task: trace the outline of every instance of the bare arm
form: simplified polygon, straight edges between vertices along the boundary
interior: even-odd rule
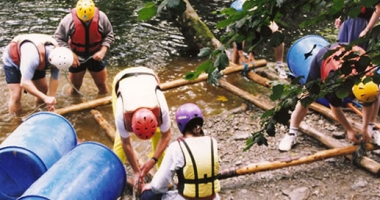
[[[159,141],[155,152],[153,156],[156,158],[160,158],[163,153],[167,147],[170,141],[171,135],[171,133],[170,128],[168,131],[160,133],[162,134],[162,136]],[[144,163],[140,170],[141,170],[141,174],[140,176],[141,178],[145,177],[148,172],[152,169],[155,164],[155,161],[152,159],[150,159]]]
[[[375,10],[371,17],[371,18],[365,29],[360,33],[359,37],[362,37],[366,35],[375,25],[378,21],[380,16],[380,4],[378,4],[375,6]]]
[[[122,138],[121,136],[121,144],[128,161],[131,166],[134,173],[134,184],[137,185],[140,172],[140,171],[137,158],[134,152],[133,147],[130,140],[130,137],[126,138]]]

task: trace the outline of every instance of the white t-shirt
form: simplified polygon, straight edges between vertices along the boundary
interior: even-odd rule
[[[159,127],[162,133],[163,132],[167,132],[170,128],[171,123],[170,119],[169,110],[166,99],[162,91],[158,90],[156,94],[157,94],[157,98],[160,106],[162,117],[162,123]],[[120,109],[123,107],[123,103],[120,96],[117,98],[116,107],[115,120],[116,128],[122,138],[126,138],[130,137],[130,133],[126,130],[124,120],[124,116],[123,109]]]

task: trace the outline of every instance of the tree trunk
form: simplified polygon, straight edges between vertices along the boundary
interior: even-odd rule
[[[200,20],[199,16],[191,5],[188,0],[183,0],[186,4],[186,11],[180,16],[174,20],[176,23],[180,31],[183,35],[185,37],[186,43],[190,48],[190,49],[196,53],[198,53],[201,48],[205,47],[209,47],[215,49],[222,45],[218,39],[216,39],[214,35],[204,22]],[[174,15],[176,14],[171,13]]]

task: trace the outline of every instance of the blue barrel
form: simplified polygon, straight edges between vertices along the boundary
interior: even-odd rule
[[[74,129],[70,122],[60,115],[50,112],[40,112],[34,114],[29,117],[21,124],[1,143],[0,148],[0,199],[4,200],[11,199],[15,199],[22,195],[30,186],[56,162],[65,154],[75,147],[77,143],[76,134]]]
[[[18,200],[66,200],[71,199],[82,200],[106,200],[115,200],[120,197],[124,189],[126,182],[126,173],[123,165],[119,158],[107,147],[101,144],[94,142],[85,142],[78,145],[58,161],[29,188],[25,192]]]
[[[289,69],[295,77],[304,76],[300,81],[301,85],[305,83],[310,69],[311,62],[316,54],[324,47],[328,46],[330,43],[326,39],[321,36],[317,35],[309,35],[303,37],[299,39],[289,48],[287,56],[287,64]]]

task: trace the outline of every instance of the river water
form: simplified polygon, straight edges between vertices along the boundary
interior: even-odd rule
[[[193,70],[205,60],[186,54],[186,45],[183,41],[183,37],[176,27],[167,21],[158,19],[147,22],[137,21],[136,9],[143,4],[141,0],[118,1],[95,1],[97,6],[107,14],[113,26],[116,40],[107,54],[108,66],[108,83],[110,87],[114,76],[127,66],[145,66],[153,69],[157,72],[162,83],[182,78],[186,72]],[[74,1],[42,0],[30,1],[9,0],[0,2],[0,55],[12,38],[19,34],[26,33],[38,33],[53,34],[61,18],[69,12],[75,5]],[[244,102],[240,98],[221,88],[215,87],[204,82],[191,85],[184,86],[164,91],[173,117],[177,107],[183,103],[192,102],[197,103],[204,111],[205,116],[220,113],[226,110],[240,106]],[[84,110],[79,112],[71,113],[64,115],[73,125],[79,138],[84,141],[96,141],[111,147],[112,143],[91,114],[89,110]],[[90,76],[86,74],[81,91],[84,95],[80,97],[69,96],[66,91],[69,85],[64,72],[62,72],[57,97],[57,109],[98,98],[96,88]],[[0,100],[0,143],[21,124],[21,118],[9,114],[7,105],[9,94],[5,79],[4,72],[1,67],[0,74],[0,90],[2,94]],[[220,8],[230,2],[214,0],[200,6],[200,2],[193,2],[198,13],[203,13],[202,18],[212,29],[218,17],[210,14],[209,11]],[[23,118],[37,111],[33,104],[34,99],[32,95],[24,94],[22,99],[23,111]],[[258,87],[238,74],[227,77],[229,81],[238,86],[253,88]],[[111,105],[96,108],[102,113],[104,118],[113,126],[114,125]],[[135,146],[148,146],[148,142],[135,141]],[[179,135],[176,125],[172,122],[174,135]],[[215,30],[216,35],[221,33]]]

